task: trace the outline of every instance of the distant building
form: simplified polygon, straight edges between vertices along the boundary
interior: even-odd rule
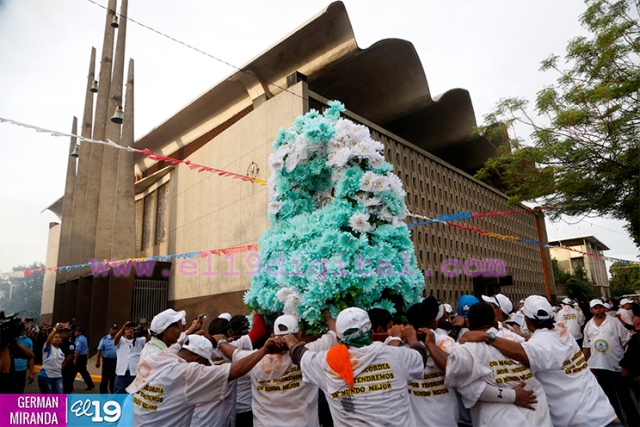
[[[552,258],[557,260],[561,268],[568,272],[572,272],[578,266],[582,266],[586,271],[587,276],[597,289],[600,296],[606,297],[610,297],[610,287],[605,262],[602,257],[589,256],[581,253],[558,248],[558,249],[551,248],[550,251]],[[586,235],[551,241],[548,243],[551,245],[562,245],[584,252],[602,256],[604,251],[609,250],[609,248],[592,235]]]

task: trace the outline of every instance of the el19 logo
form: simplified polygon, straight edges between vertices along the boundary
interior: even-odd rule
[[[78,419],[82,417],[90,417],[91,423],[113,423],[118,421],[122,415],[122,411],[121,404],[114,400],[94,399],[78,400],[72,403],[69,410]],[[73,425],[73,416],[71,416],[69,425]]]

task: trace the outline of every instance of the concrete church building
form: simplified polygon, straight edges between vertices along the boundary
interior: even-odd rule
[[[411,42],[397,39],[381,40],[365,50],[358,48],[344,4],[335,2],[185,107],[134,143],[135,148],[149,148],[155,153],[266,180],[270,174],[267,163],[278,128],[290,126],[296,117],[313,109],[324,110],[328,100],[337,99],[346,105],[345,116],[370,128],[373,138],[384,143],[387,157],[404,183],[408,208],[412,213],[430,217],[467,210],[480,213],[509,210],[506,195],[470,176],[495,152],[486,139],[469,137],[476,122],[469,92],[456,88],[436,97],[431,94],[418,56]],[[268,194],[264,186],[164,162],[107,147],[82,143],[77,171],[72,157],[63,199],[50,208],[61,215],[61,223],[51,228],[47,266],[79,264],[90,260],[137,258],[255,245],[268,226],[267,214]],[[251,281],[256,252],[245,252],[232,255],[156,262],[153,274],[99,277],[94,277],[90,269],[46,274],[41,318],[59,320],[76,317],[78,324],[89,326],[92,336],[101,336],[107,324],[137,318],[147,319],[167,306],[187,310],[189,319],[202,312],[212,317],[222,312],[246,313],[242,298]],[[534,245],[498,239],[440,224],[411,227],[420,269],[432,271],[424,291],[454,305],[461,294],[503,292],[515,300],[532,293],[555,295],[548,251]],[[108,117],[113,111],[109,98],[120,97],[123,62],[116,51],[112,75],[99,78],[98,107],[94,124],[83,120],[82,130],[96,139],[109,138],[123,145],[132,145],[133,113],[133,72],[130,64],[122,126],[115,140]],[[543,218],[530,213],[465,220],[460,223],[497,233],[547,241]],[[506,274],[487,278],[478,273],[490,267],[495,259]],[[105,44],[110,39],[113,44],[113,28],[106,26]],[[453,273],[443,274],[441,267],[447,260]],[[112,82],[111,97],[101,82]],[[118,43],[126,25],[121,18]],[[95,130],[106,125],[106,134]]]

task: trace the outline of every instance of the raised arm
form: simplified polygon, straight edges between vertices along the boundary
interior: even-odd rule
[[[114,346],[117,347],[124,333],[124,329],[132,322],[128,321],[127,322],[123,324],[122,328],[118,331],[114,338]]]
[[[46,348],[50,347],[54,337],[56,333],[58,333],[57,329],[60,327],[60,323],[56,323],[52,330],[48,336],[45,345]]]
[[[274,338],[269,338],[261,348],[248,356],[241,359],[232,363],[229,374],[229,381],[240,377],[246,374],[268,353],[267,348],[268,344],[274,341]],[[224,342],[222,345],[225,346]],[[236,347],[230,346],[231,347],[235,348]]]
[[[419,328],[420,331],[426,334],[425,342],[424,342],[427,349],[437,367],[444,373],[446,373],[446,366],[449,355],[445,351],[441,349],[436,345],[435,335],[431,329],[427,328]]]
[[[336,323],[336,319],[332,318],[329,310],[324,310],[322,314],[323,314],[324,319],[327,326],[331,331],[336,332],[336,328],[335,327]]]
[[[489,344],[496,348],[507,357],[517,361],[530,368],[530,363],[523,346],[520,343],[497,337]],[[489,337],[487,332],[483,331],[469,331],[461,339],[461,343],[470,342],[488,342]]]

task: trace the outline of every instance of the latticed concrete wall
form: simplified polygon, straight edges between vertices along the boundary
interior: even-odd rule
[[[503,260],[507,274],[513,277],[513,286],[502,286],[501,291],[516,301],[531,294],[545,294],[544,276],[540,250],[537,245],[521,243],[492,237],[442,224],[411,226],[412,236],[420,269],[426,272],[431,271],[432,275],[426,278],[425,295],[432,295],[454,305],[461,294],[474,294],[473,277],[463,272],[463,266],[470,260]],[[383,143],[387,160],[394,165],[394,172],[402,179],[407,196],[406,203],[410,212],[432,218],[442,215],[468,210],[474,213],[483,213],[513,210],[514,206],[507,206],[507,197],[503,194],[397,136],[354,114],[346,112],[346,116],[369,127],[373,138]],[[537,239],[537,229],[534,215],[529,213],[461,220],[458,224],[480,228],[495,233],[520,237],[526,239]],[[461,274],[457,275],[443,273],[442,266],[448,260],[458,260]],[[315,94],[316,99],[310,99],[310,107],[321,111],[326,108],[325,99]],[[447,271],[457,270],[451,267]]]

